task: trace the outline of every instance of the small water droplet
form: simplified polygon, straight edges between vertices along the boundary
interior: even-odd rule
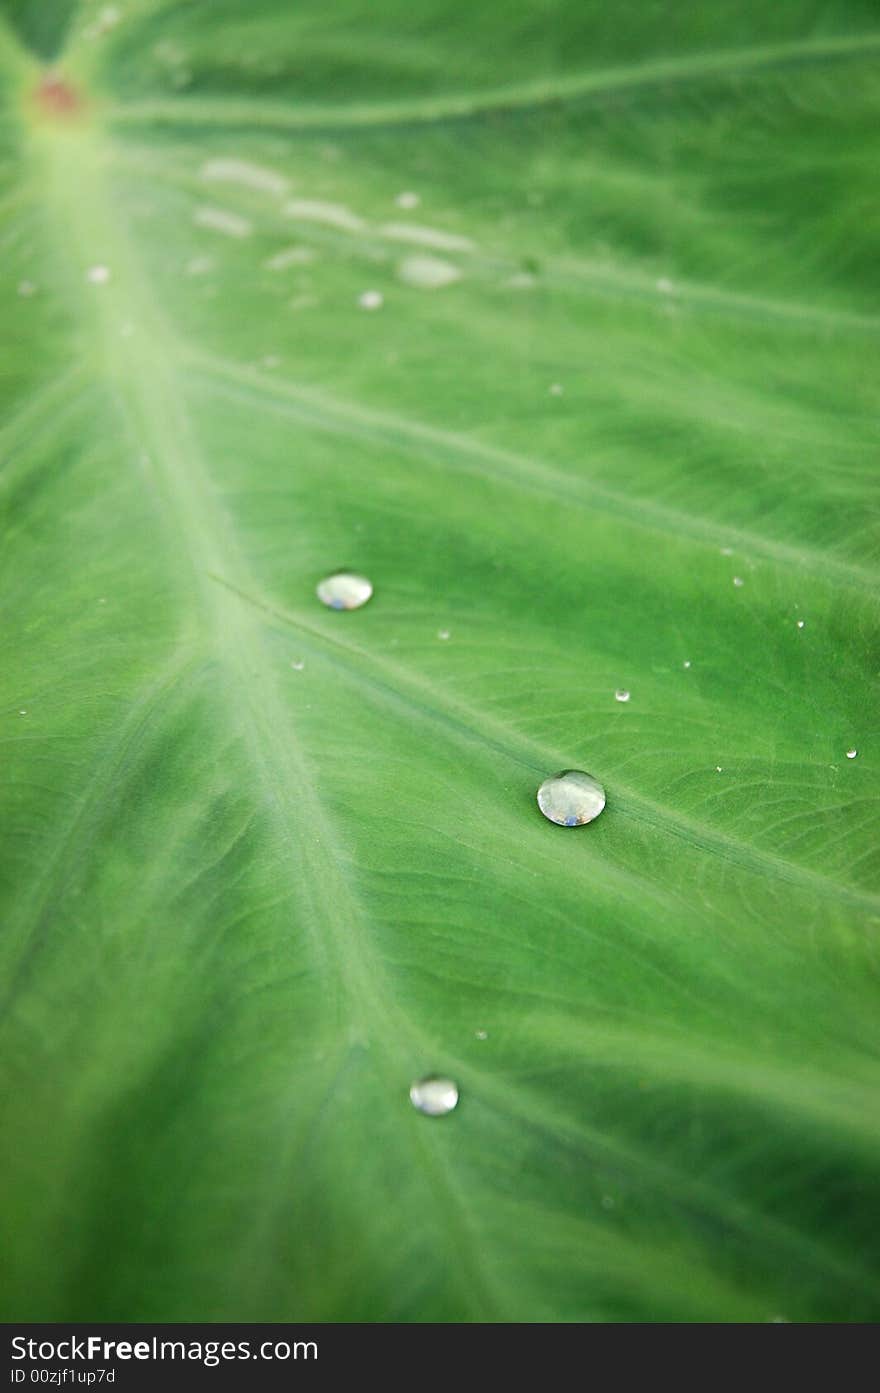
[[[105,605],[107,604],[107,600],[105,597],[101,597],[98,601],[99,606],[100,605]]]
[[[358,298],[358,304],[360,308],[369,311],[375,311],[381,308],[384,303],[384,297],[380,291],[376,290],[366,290]]]
[[[722,771],[722,766],[715,766],[715,771],[719,773],[724,771]]]
[[[475,1038],[482,1041],[486,1040],[488,1037],[488,1032],[483,1029],[475,1031]]]
[[[558,825],[569,827],[587,824],[597,818],[604,808],[606,801],[604,788],[594,777],[584,771],[564,770],[544,780],[537,792],[538,807],[545,817]]]
[[[730,547],[723,547],[720,549],[720,553],[722,556],[729,557],[733,555],[733,549]]]
[[[96,265],[89,268],[86,272],[86,280],[90,283],[96,285],[102,285],[107,283],[110,279],[110,271],[108,267],[104,265]]]
[[[692,665],[690,660],[684,660],[683,665],[684,669],[690,669]]]
[[[37,287],[31,280],[22,280],[18,286],[18,292],[19,296],[27,298],[33,296],[36,292]]]
[[[621,703],[627,703],[630,699],[630,692],[626,689],[619,688],[614,692],[615,700]]]
[[[744,581],[742,577],[738,576],[733,576],[733,585],[738,588],[742,587],[744,585]]]
[[[558,383],[552,383],[548,390],[550,395],[557,396],[562,396],[564,393],[564,388],[562,384]]]
[[[805,621],[801,619],[797,621],[797,629],[802,630],[805,625]]]
[[[295,671],[301,671],[305,669],[305,664],[303,660],[299,659],[300,660],[291,660],[290,667]]]
[[[441,640],[449,640],[451,636],[451,632],[447,629],[442,629],[438,631],[437,637]]]
[[[403,191],[396,196],[395,202],[398,207],[409,210],[414,209],[420,205],[420,197],[417,193],[410,191]]]
[[[459,1090],[453,1080],[439,1076],[429,1076],[413,1083],[410,1089],[409,1095],[413,1106],[427,1116],[440,1116],[448,1114],[457,1106],[459,1099]]]
[[[853,747],[846,751],[846,758],[850,760],[856,758],[858,753],[857,749]]]
[[[20,709],[19,712],[20,715],[23,716],[27,714],[27,710],[25,709]]]
[[[317,586],[317,594],[322,603],[335,610],[353,610],[361,607],[370,599],[373,593],[372,583],[365,576],[347,571],[339,571],[323,579]]]

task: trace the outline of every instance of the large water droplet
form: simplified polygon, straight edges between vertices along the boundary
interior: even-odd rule
[[[856,758],[858,753],[857,749],[853,747],[846,751],[846,756],[848,759],[852,759]]]
[[[584,771],[565,770],[547,778],[538,789],[537,799],[540,810],[546,818],[559,825],[569,827],[587,824],[597,818],[604,808],[606,801],[604,788],[594,777]]]
[[[615,700],[621,703],[627,703],[630,699],[630,692],[626,689],[619,688],[615,692]]]
[[[459,1099],[459,1091],[454,1081],[440,1076],[429,1076],[412,1083],[410,1090],[410,1100],[416,1109],[428,1116],[441,1116],[449,1113],[457,1106]]]
[[[322,603],[333,609],[340,610],[352,610],[362,606],[371,598],[373,591],[372,583],[364,576],[346,571],[340,571],[325,578],[317,585],[317,594]]]

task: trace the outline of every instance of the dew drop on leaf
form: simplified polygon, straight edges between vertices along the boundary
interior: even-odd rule
[[[384,298],[381,292],[377,290],[366,290],[358,297],[358,305],[363,309],[369,311],[374,311],[380,309],[384,302]]]
[[[316,593],[324,605],[336,610],[353,610],[361,607],[371,598],[373,591],[372,583],[365,576],[347,571],[340,571],[326,577],[318,584]]]
[[[857,749],[853,747],[846,751],[846,755],[847,759],[852,759],[856,758],[858,753]]]
[[[540,786],[537,793],[538,806],[545,817],[558,825],[569,827],[587,824],[597,818],[604,809],[606,801],[604,788],[594,777],[584,771],[566,770],[548,777]]]
[[[459,1090],[453,1080],[439,1076],[429,1076],[414,1082],[411,1086],[409,1095],[413,1106],[419,1111],[428,1116],[441,1116],[449,1113],[457,1106],[459,1099]]]
[[[742,577],[738,576],[733,576],[733,585],[738,588],[740,588],[744,585],[744,581]]]
[[[86,279],[90,284],[99,285],[106,284],[110,279],[110,271],[108,267],[104,265],[96,265],[89,268],[86,273]]]
[[[615,692],[615,700],[621,703],[627,703],[630,699],[630,692],[626,689],[619,688]]]

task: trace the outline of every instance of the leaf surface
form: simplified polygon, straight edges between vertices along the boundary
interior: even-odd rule
[[[880,35],[869,3],[652,5],[553,0],[531,6],[218,0],[210,5],[135,1],[78,8],[2,5],[0,508],[2,512],[2,866],[3,1250],[12,1257],[7,1320],[869,1320],[878,1318],[878,1085],[877,354],[880,326],[876,181]],[[545,775],[569,766],[601,778],[609,801],[595,825],[567,831],[541,818],[534,793]],[[375,597],[357,613],[324,610],[314,586],[340,566],[369,575]],[[409,1083],[428,1072],[454,1077],[462,1099],[451,1117],[427,1119],[408,1104]]]

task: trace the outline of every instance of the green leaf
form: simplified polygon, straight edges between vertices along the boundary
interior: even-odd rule
[[[880,39],[874,5],[847,0],[678,6],[550,0],[537,4],[132,0],[78,8],[57,71],[40,72],[34,6],[8,5],[0,52],[4,334],[0,360],[2,564],[3,1201],[7,1320],[869,1320],[880,1314],[878,1044],[877,355],[880,321],[876,179]],[[584,768],[605,784],[608,807],[592,826],[564,830],[540,817],[536,786],[558,768]],[[369,576],[376,592],[363,610],[334,614],[314,594],[321,576],[346,565]],[[410,1082],[435,1071],[458,1082],[459,1108],[431,1119],[409,1105]]]

